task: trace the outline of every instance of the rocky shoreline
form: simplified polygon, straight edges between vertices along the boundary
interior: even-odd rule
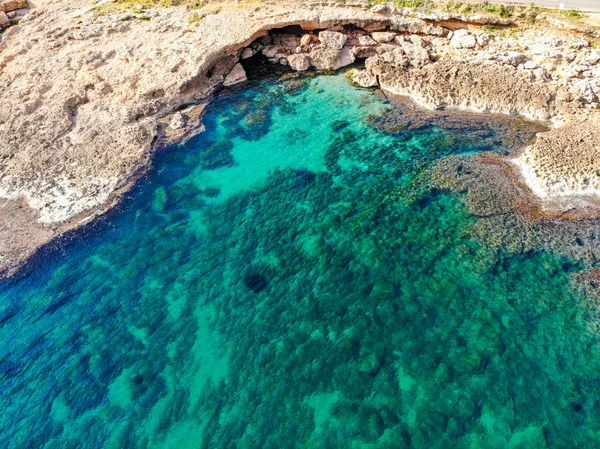
[[[517,114],[554,125],[509,164],[522,179],[530,197],[536,197],[548,218],[564,216],[564,211],[580,207],[589,208],[600,189],[598,101],[600,94],[600,53],[593,48],[595,36],[567,30],[542,18],[523,15],[523,24],[499,17],[430,13],[363,3],[336,5],[323,3],[279,5],[275,3],[210,5],[199,12],[180,8],[141,10],[116,14],[99,14],[94,3],[79,0],[68,5],[50,1],[34,9],[19,24],[7,30],[0,45],[0,81],[7,107],[0,109],[0,271],[8,276],[41,246],[111,208],[148,168],[162,121],[168,120],[171,133],[186,130],[186,113],[175,112],[191,105],[205,104],[216,89],[244,82],[243,60],[260,53],[274,64],[288,65],[294,70],[335,70],[363,60],[365,69],[355,69],[350,77],[356,84],[408,96],[432,110],[452,107],[489,112]]]

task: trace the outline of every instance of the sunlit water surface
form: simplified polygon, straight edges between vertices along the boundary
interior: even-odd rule
[[[413,133],[383,134],[371,124],[392,107],[375,93],[351,87],[343,76],[321,76],[298,81],[262,81],[245,90],[220,94],[203,119],[207,131],[182,144],[160,151],[150,175],[133,191],[120,210],[57,251],[50,251],[17,278],[0,285],[0,434],[3,448],[524,448],[596,448],[600,443],[600,371],[598,339],[591,329],[582,298],[570,287],[570,273],[582,267],[546,252],[515,254],[485,246],[470,234],[476,219],[469,215],[461,197],[427,188],[428,166],[443,156],[492,149],[499,136],[429,127]]]

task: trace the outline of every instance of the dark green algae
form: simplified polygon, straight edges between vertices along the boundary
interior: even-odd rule
[[[375,93],[352,88],[342,76],[255,83],[252,87],[219,95],[204,117],[206,132],[158,153],[152,173],[133,192],[118,212],[0,287],[0,377],[2,381],[0,432],[6,447],[329,448],[596,448],[600,442],[600,413],[597,391],[600,381],[595,284],[572,281],[588,272],[591,263],[544,248],[544,234],[517,220],[511,208],[476,217],[463,188],[442,189],[451,173],[474,172],[473,155],[485,151],[506,155],[533,137],[536,127],[512,118],[419,118],[400,104],[393,106]]]

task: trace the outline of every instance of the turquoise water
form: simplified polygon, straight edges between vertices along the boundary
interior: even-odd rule
[[[505,150],[502,129],[454,129],[431,126],[385,133],[382,128],[393,107],[376,93],[351,87],[343,76],[324,76],[290,81],[265,80],[245,90],[220,94],[203,119],[207,131],[158,153],[153,170],[114,213],[43,256],[15,278],[0,285],[0,410],[0,434],[5,448],[596,448],[600,441],[600,352],[588,296],[571,285],[571,276],[585,267],[542,250],[519,253],[487,246],[472,235],[476,218],[469,214],[461,197],[429,188],[432,163],[447,155]]]

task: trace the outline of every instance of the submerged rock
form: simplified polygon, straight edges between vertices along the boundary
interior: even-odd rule
[[[263,275],[257,271],[251,270],[243,278],[244,285],[249,289],[255,293],[258,293],[264,290],[267,286],[268,282],[264,275]]]

